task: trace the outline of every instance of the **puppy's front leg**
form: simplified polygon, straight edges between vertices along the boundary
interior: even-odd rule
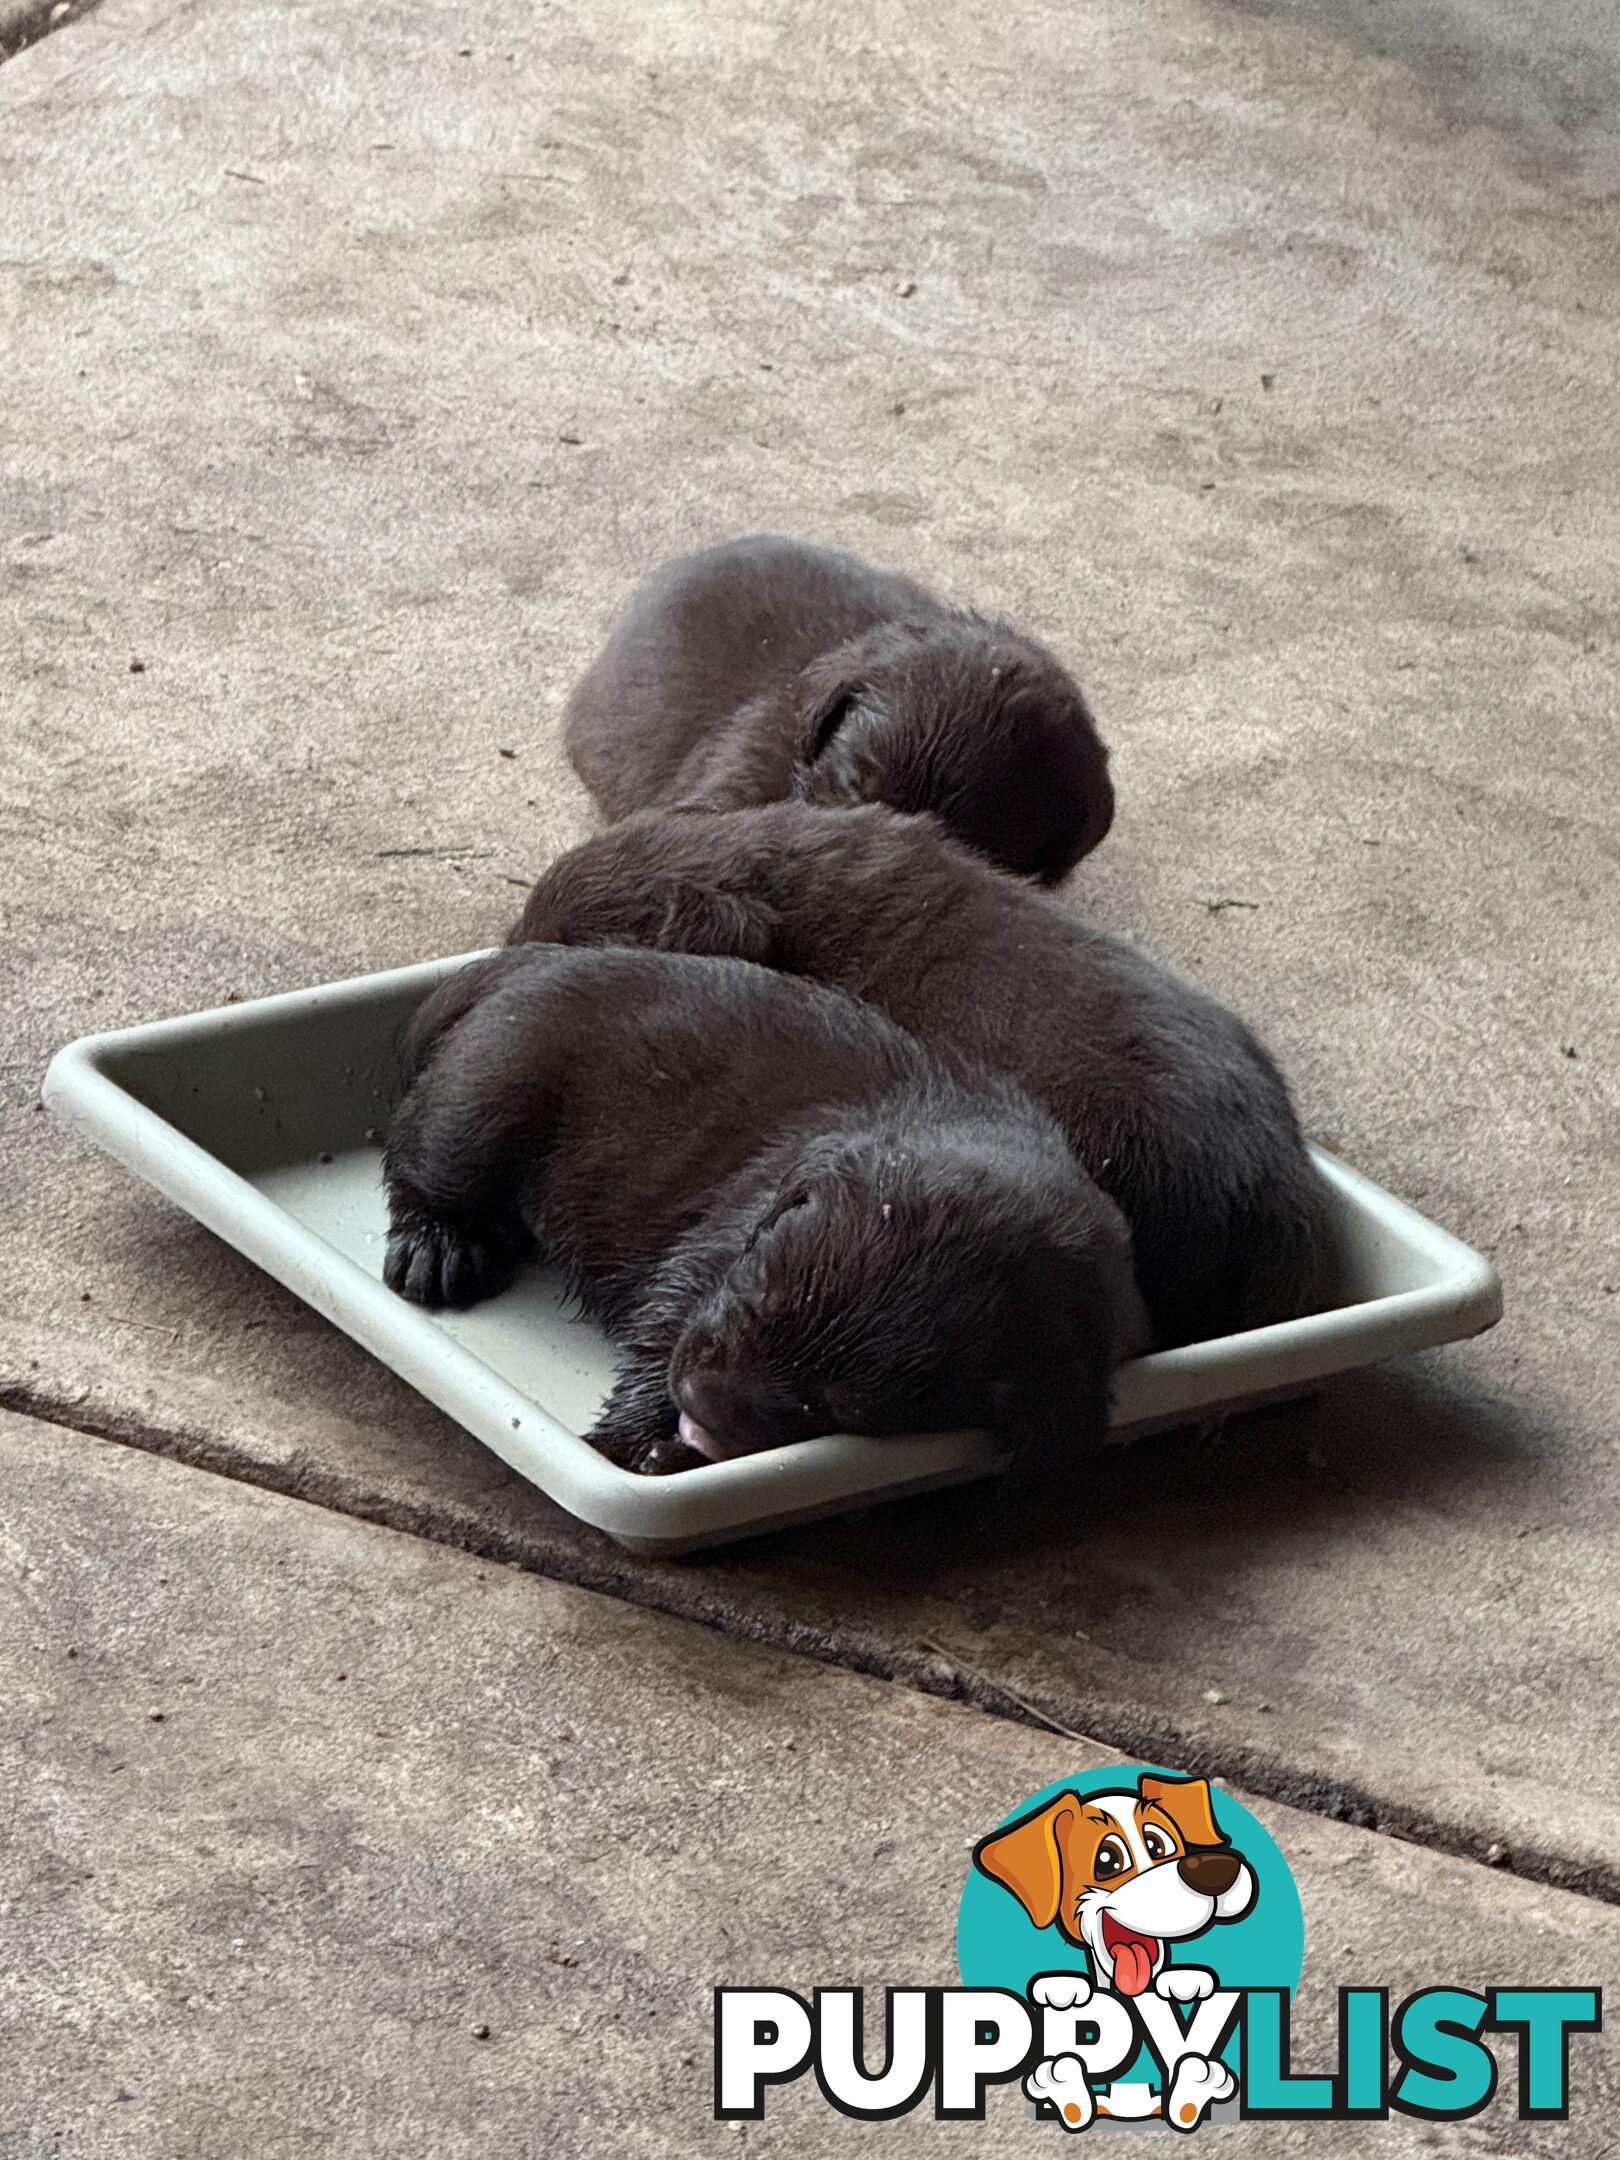
[[[634,1354],[621,1370],[597,1420],[586,1437],[595,1448],[622,1467],[650,1475],[694,1467],[704,1459],[683,1444],[677,1436],[679,1412],[669,1392],[667,1355]]]
[[[430,1308],[465,1308],[504,1289],[531,1240],[510,1206],[511,1168],[491,1120],[477,1116],[478,1100],[462,1085],[454,1058],[440,1058],[420,1076],[401,1103],[389,1131],[385,1160],[389,1222],[383,1274],[386,1285],[411,1301]]]

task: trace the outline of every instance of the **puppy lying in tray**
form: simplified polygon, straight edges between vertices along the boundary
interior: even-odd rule
[[[429,995],[402,1048],[410,1085],[389,1127],[385,1163],[390,1220],[385,1281],[423,1306],[465,1306],[499,1291],[531,1248],[555,1265],[624,1355],[621,1372],[590,1439],[614,1461],[640,1470],[669,1469],[830,1433],[882,1434],[990,1427],[1021,1456],[1081,1456],[1104,1438],[1113,1365],[1141,1346],[1145,1330],[1122,1217],[1077,1166],[1052,1120],[1008,1083],[929,1053],[878,1013],[838,993],[732,960],[527,945],[470,965]]]
[[[1159,1348],[1238,1331],[1311,1310],[1325,1235],[1325,1199],[1279,1071],[1238,1018],[1122,941],[1092,930],[1050,899],[1004,876],[953,842],[934,820],[871,807],[832,811],[789,802],[727,813],[662,812],[625,821],[563,856],[540,878],[511,937],[735,954],[838,987],[874,1004],[924,1043],[970,1056],[1013,1079],[1057,1118],[1085,1171],[1119,1204],[1132,1230],[1136,1272]]]

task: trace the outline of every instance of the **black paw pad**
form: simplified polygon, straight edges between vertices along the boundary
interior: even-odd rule
[[[388,1237],[384,1266],[384,1282],[404,1298],[428,1308],[466,1308],[502,1289],[512,1275],[514,1262],[509,1245],[472,1235],[442,1222],[393,1229]]]

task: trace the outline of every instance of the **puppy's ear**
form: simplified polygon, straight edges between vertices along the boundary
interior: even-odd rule
[[[979,1842],[972,1857],[979,1870],[1011,1892],[1038,1928],[1050,1926],[1063,1905],[1064,1849],[1068,1832],[1078,1819],[1078,1795],[1064,1792],[1046,1806]],[[1064,1919],[1064,1933],[1073,1933]]]
[[[1228,1845],[1230,1841],[1218,1828],[1213,1814],[1211,1789],[1207,1780],[1200,1778],[1176,1779],[1144,1774],[1139,1782],[1140,1801],[1154,1803],[1168,1816],[1188,1847],[1215,1847]]]
[[[937,630],[937,624],[925,618],[901,618],[879,623],[812,661],[801,671],[797,686],[798,711],[797,756],[801,766],[813,766],[830,747],[851,715],[874,700],[874,677],[902,668],[913,649]]]
[[[812,765],[823,755],[860,700],[863,684],[845,668],[822,661],[810,663],[800,677],[802,698],[798,734],[798,757],[801,764]]]
[[[779,922],[776,913],[764,899],[754,894],[705,887],[685,880],[673,879],[661,883],[662,920],[653,940],[656,949],[704,956],[736,958],[770,966]]]

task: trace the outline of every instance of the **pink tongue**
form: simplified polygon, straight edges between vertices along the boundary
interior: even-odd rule
[[[1153,1961],[1151,1949],[1146,1942],[1132,1940],[1117,1943],[1113,1949],[1115,1992],[1133,1997],[1145,1991],[1152,1979]]]
[[[679,1419],[678,1431],[680,1440],[687,1446],[712,1461],[724,1460],[723,1452],[712,1434],[683,1412]]]

